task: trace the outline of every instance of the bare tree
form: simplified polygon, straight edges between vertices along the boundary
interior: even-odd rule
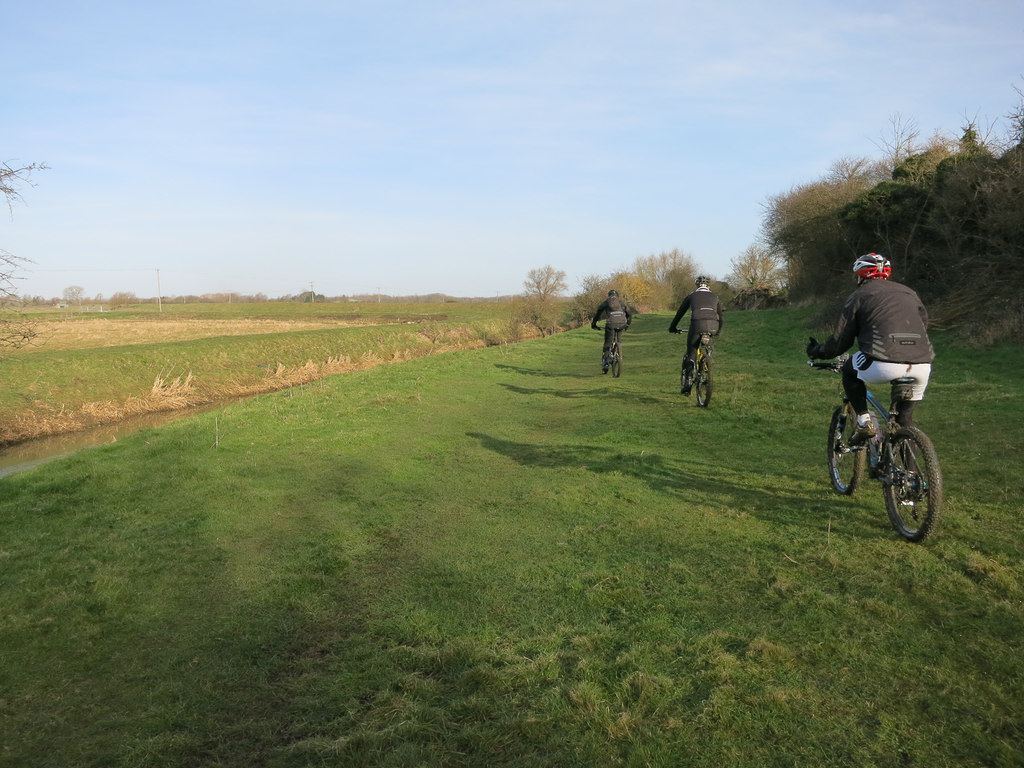
[[[0,249],[0,305],[5,306],[10,302],[16,300],[17,296],[16,287],[13,281],[16,279],[15,274],[19,266],[27,262],[27,260],[16,256],[4,250]]]
[[[567,288],[566,273],[548,265],[544,267],[530,270],[524,283],[524,295],[528,298],[538,299],[543,302],[553,299],[561,295]]]
[[[20,316],[9,312],[10,304],[20,302],[14,290],[14,269],[20,263],[26,261],[0,248],[0,311],[4,311],[0,318],[0,349],[7,348],[19,348],[28,344],[38,335],[34,324]]]
[[[1013,87],[1018,96],[1018,103],[1007,116],[1010,123],[1009,141],[1011,146],[1020,146],[1024,145],[1024,91],[1019,86],[1015,85]]]
[[[791,298],[818,297],[831,291],[836,280],[845,285],[849,261],[857,251],[846,241],[838,216],[839,211],[863,192],[872,188],[879,180],[877,166],[866,160],[845,158],[834,163],[822,179],[795,187],[786,193],[771,196],[765,206],[766,211],[762,226],[761,239],[772,252],[782,254],[785,259]]]
[[[558,300],[567,288],[566,273],[549,265],[544,267],[530,270],[524,283],[524,297],[517,310],[518,320],[534,327],[543,335],[549,335],[558,331],[560,319],[564,309],[563,303]]]
[[[882,162],[890,173],[908,158],[915,154],[919,151],[918,143],[920,132],[916,122],[912,120],[905,120],[900,112],[890,116],[890,136],[883,135],[876,145],[883,154]]]
[[[33,186],[30,179],[32,172],[46,169],[47,165],[37,163],[15,168],[5,162],[0,162],[0,191],[10,209],[14,203],[22,199],[19,190],[19,186]]]
[[[784,257],[763,245],[755,243],[751,245],[739,256],[730,261],[732,269],[725,281],[738,288],[749,289],[761,289],[776,293],[782,290],[786,284],[786,263]]]
[[[68,286],[63,291],[63,299],[69,304],[81,304],[84,294],[84,288],[81,286]]]
[[[0,162],[0,193],[13,216],[13,204],[21,200],[20,187],[25,186],[31,186],[30,177],[33,171],[44,169],[45,165],[35,164],[19,167],[13,167],[5,162]],[[0,298],[7,300],[15,298],[14,286],[12,281],[17,268],[27,260],[15,256],[7,251],[0,249]]]
[[[5,162],[0,162],[0,193],[13,215],[13,204],[21,199],[20,186],[32,186],[30,178],[33,171],[46,169],[45,164],[33,164],[20,167],[15,167]],[[21,347],[32,341],[36,334],[33,324],[19,317],[1,317],[0,322],[0,347]],[[9,304],[17,299],[14,283],[16,272],[27,260],[0,249],[0,308],[8,308]]]

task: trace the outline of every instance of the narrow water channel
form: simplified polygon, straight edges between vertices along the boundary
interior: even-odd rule
[[[51,460],[66,456],[83,449],[115,441],[142,429],[157,427],[182,418],[209,410],[223,407],[228,403],[218,403],[201,407],[142,415],[119,423],[77,432],[38,438],[0,448],[0,478],[37,466]]]

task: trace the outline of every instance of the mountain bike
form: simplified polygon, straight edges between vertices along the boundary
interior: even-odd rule
[[[935,531],[943,502],[942,478],[937,455],[931,440],[919,428],[900,425],[896,421],[896,402],[908,398],[914,379],[905,377],[892,380],[890,406],[887,410],[874,394],[868,391],[867,398],[871,415],[876,427],[876,435],[860,444],[854,438],[856,431],[856,414],[844,391],[842,404],[835,408],[829,424],[827,460],[831,484],[836,491],[845,495],[853,495],[867,476],[881,483],[888,516],[893,528],[906,540],[916,542],[923,540]],[[841,372],[843,360],[825,362],[807,361],[815,369]]]
[[[689,360],[684,356],[681,373],[681,391],[688,394],[690,387],[695,388],[697,404],[701,407],[708,407],[711,398],[713,385],[712,368],[712,360],[713,338],[711,333],[702,333],[694,352],[695,360]],[[685,330],[677,333],[687,333]]]
[[[622,358],[621,337],[623,329],[617,329],[617,332],[612,335],[612,343],[609,349],[608,357],[603,361],[605,370],[610,369],[614,379],[621,376]]]

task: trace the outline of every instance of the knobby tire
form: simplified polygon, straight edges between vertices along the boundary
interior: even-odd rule
[[[828,438],[827,459],[831,484],[836,491],[845,495],[853,495],[859,487],[865,474],[867,450],[862,448],[856,450],[850,449],[850,442],[856,430],[856,418],[846,405],[835,409],[830,422]]]
[[[697,365],[695,380],[696,398],[698,406],[707,408],[709,405],[712,393],[712,373],[709,359],[705,353],[700,356]]]
[[[887,438],[887,444],[884,448],[886,461],[880,468],[882,473],[883,493],[890,522],[898,533],[909,541],[918,542],[923,540],[935,531],[943,503],[942,477],[936,452],[929,438],[920,430],[915,427],[902,427]]]

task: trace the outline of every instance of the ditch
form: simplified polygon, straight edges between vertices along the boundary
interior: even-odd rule
[[[111,424],[94,427],[89,429],[34,438],[6,446],[0,447],[0,478],[41,465],[49,461],[63,457],[84,449],[110,443],[143,429],[154,428],[188,416],[223,407],[230,403],[224,401],[179,410],[148,413]]]

